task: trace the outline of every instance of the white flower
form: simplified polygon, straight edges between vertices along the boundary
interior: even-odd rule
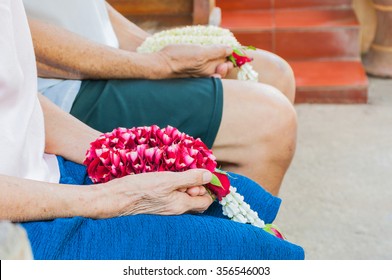
[[[142,53],[150,53],[158,51],[170,44],[193,44],[208,45],[217,44],[226,45],[237,49],[242,47],[231,31],[220,27],[196,25],[170,29],[159,32],[149,37],[137,48],[137,52]],[[237,78],[240,80],[258,81],[258,73],[254,71],[250,64],[246,63],[240,67]]]
[[[230,187],[230,193],[223,197],[221,201],[219,202],[222,206],[223,214],[227,216],[234,221],[242,223],[248,223],[260,228],[266,227],[264,221],[259,218],[257,213],[251,209],[249,205],[244,201],[244,197],[237,193],[237,189],[231,186]]]

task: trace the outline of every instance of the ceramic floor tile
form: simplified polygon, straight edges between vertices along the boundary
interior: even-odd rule
[[[264,9],[269,9],[273,7],[273,2],[276,0],[240,0],[242,1],[236,0],[216,0],[216,6],[221,8],[223,10],[243,10]]]
[[[332,58],[356,58],[360,55],[359,32],[359,28],[326,28],[324,29],[291,29],[277,30],[275,33],[275,47],[274,52],[287,59],[309,59]]]
[[[314,7],[318,7],[343,6],[347,6],[351,5],[352,0],[274,0],[275,9],[276,8],[295,8]]]
[[[242,45],[252,45],[276,53],[289,61],[294,71],[297,85],[296,103],[313,103],[362,104],[367,102],[368,94],[368,80],[359,56],[360,52],[359,43],[359,25],[354,13],[347,5],[351,1],[345,0],[308,1],[304,0],[292,1],[274,0],[277,7],[299,7],[302,9],[241,10],[222,10],[222,26],[231,29]],[[319,8],[323,5],[335,5],[334,9]],[[312,5],[314,8],[304,8]],[[239,1],[236,8],[240,8]]]
[[[289,62],[293,69],[296,79],[297,87],[343,87],[347,86],[354,87],[363,87],[367,86],[367,77],[361,62],[359,61],[291,61]]]
[[[265,50],[272,52],[274,51],[273,32],[271,31],[260,31],[248,32],[250,31],[244,32],[239,31],[234,33],[236,38],[243,46],[252,46]]]
[[[368,104],[368,89],[364,87],[359,89],[353,88],[345,88],[323,89],[297,89],[295,101],[295,104]]]
[[[354,13],[351,9],[343,9],[335,10],[331,9],[325,10],[313,9],[295,10],[290,9],[286,10],[275,10],[275,22],[276,28],[280,29],[291,28],[321,28],[325,27],[358,26],[358,22]]]
[[[297,86],[295,103],[342,104],[365,104],[368,100],[368,79],[365,73],[363,66],[360,61],[328,61],[322,62],[309,61],[305,62],[290,62],[295,74]]]
[[[222,22],[221,26],[230,29],[234,31],[252,31],[256,30],[258,31],[265,30],[269,30],[274,27],[273,15],[272,11],[255,10],[257,11],[222,11]]]

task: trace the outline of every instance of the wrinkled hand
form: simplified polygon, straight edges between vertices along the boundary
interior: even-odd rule
[[[106,218],[129,215],[142,214],[177,215],[192,212],[202,212],[208,208],[213,201],[211,197],[202,185],[208,183],[211,179],[211,172],[199,169],[193,169],[183,172],[157,172],[126,176],[122,178],[113,180],[107,183],[92,186],[98,196],[92,203],[94,208],[91,218]]]
[[[233,69],[233,64],[226,59],[232,53],[232,49],[230,47],[219,45],[214,45],[206,46],[186,44],[180,44],[176,45],[168,45],[159,52],[155,53],[156,58],[160,65],[159,70],[161,77],[157,78],[173,78],[196,77],[211,77],[211,76],[223,78]]]

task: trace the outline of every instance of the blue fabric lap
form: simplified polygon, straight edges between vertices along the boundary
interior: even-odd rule
[[[95,259],[158,260],[183,259],[187,260],[206,259],[218,260],[223,259],[304,259],[304,252],[302,248],[294,244],[279,239],[256,227],[231,221],[222,215],[222,210],[218,203],[214,203],[204,214],[194,215],[189,214],[177,216],[139,215],[98,220],[79,217],[64,219],[56,219],[52,221],[23,223],[30,239],[35,259]],[[261,189],[256,183],[240,175],[232,174],[232,183],[244,197],[254,210],[258,212],[260,217],[269,223],[274,220],[280,204],[280,200]],[[59,162],[62,176],[61,183],[70,184],[90,184],[91,182],[86,175],[85,167],[59,158]]]

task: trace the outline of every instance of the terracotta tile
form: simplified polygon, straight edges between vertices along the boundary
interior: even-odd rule
[[[260,11],[222,11],[222,21],[221,26],[227,28],[231,29],[233,31],[250,31],[271,30],[274,24],[273,19],[273,15],[272,11],[264,11],[258,10]]]
[[[329,28],[327,29],[293,29],[277,30],[275,33],[275,47],[274,52],[286,59],[296,60],[309,59],[332,58],[357,58],[360,54],[360,49],[359,28]]]
[[[359,25],[353,11],[347,7],[341,9],[352,1],[324,0],[297,0],[275,0],[276,7],[285,9],[235,11],[223,10],[222,26],[231,29],[239,41],[244,45],[253,45],[259,48],[274,52],[288,60],[293,68],[296,77],[297,89],[296,103],[312,103],[359,104],[367,103],[368,97],[368,80],[360,60]],[[334,5],[335,9],[319,9],[327,5]],[[303,9],[289,9],[294,7]],[[250,5],[250,1],[245,1]],[[310,6],[314,8],[305,8]]]
[[[238,31],[240,32],[234,32],[234,34],[238,41],[244,46],[250,46],[250,45],[258,48],[272,52],[273,52],[273,32],[271,31],[262,31],[248,32],[244,32]]]
[[[365,73],[363,65],[360,61],[299,61],[293,62],[289,62],[293,69],[296,78],[297,88],[296,103],[366,103],[367,99],[368,79]]]
[[[305,87],[340,87],[349,85],[355,87],[363,87],[367,85],[367,78],[362,63],[359,61],[291,61],[289,62],[293,69],[296,79],[297,86],[300,88]]]
[[[275,0],[275,8],[294,8],[315,7],[319,7],[338,6],[347,6],[351,5],[352,0]]]
[[[355,14],[351,9],[347,9],[333,10],[334,9],[324,10],[311,9],[301,10],[292,10],[275,10],[275,20],[276,28],[280,29],[289,28],[307,28],[311,27],[314,28],[318,27],[322,28],[323,27],[358,26],[358,22],[356,18]]]
[[[295,101],[295,104],[349,104],[366,104],[368,101],[368,88],[357,89],[349,88],[345,88],[343,89],[332,89],[328,90],[316,89],[305,90],[301,89],[297,89]]]
[[[223,10],[243,10],[247,9],[251,10],[256,9],[268,9],[272,8],[272,4],[274,0],[240,0],[242,1],[236,0],[216,0],[216,6],[221,8]]]

